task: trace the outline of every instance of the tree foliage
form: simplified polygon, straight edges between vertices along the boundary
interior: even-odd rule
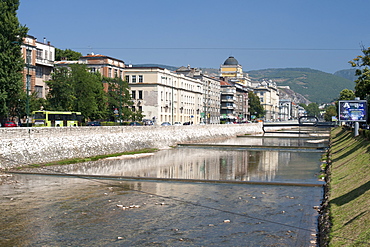
[[[355,89],[355,95],[361,99],[366,99],[370,94],[370,68],[369,70],[370,62],[370,47],[366,49],[363,47],[362,49],[363,55],[360,55],[355,58],[351,61],[349,62],[352,66],[353,67],[357,67],[356,71],[356,75],[359,79],[355,80],[356,84]]]
[[[306,111],[308,116],[314,116],[319,117],[320,115],[320,111],[318,105],[315,103],[310,103],[310,104],[305,107],[304,107]]]
[[[80,111],[87,119],[102,119],[106,117],[107,113],[107,96],[103,88],[101,75],[98,73],[90,73],[85,65],[77,64],[69,66],[71,68],[56,68],[52,76],[52,80],[46,82],[51,90],[47,96],[47,110],[73,111]]]
[[[355,93],[351,90],[347,89],[343,89],[340,93],[339,98],[339,100],[354,100],[355,98]]]
[[[72,111],[78,111],[82,113],[86,119],[94,120],[103,119],[118,120],[114,113],[114,108],[119,108],[122,113],[122,120],[129,120],[134,116],[129,106],[132,105],[128,83],[119,78],[110,78],[102,77],[100,73],[91,73],[88,69],[86,65],[80,64],[73,64],[69,68],[63,67],[55,69],[51,80],[47,82],[50,91],[47,97],[47,110]],[[106,93],[104,89],[104,84],[107,84],[108,92]]]
[[[19,5],[19,0],[0,0],[0,122],[8,116],[15,116],[19,111],[20,103],[25,94],[21,71],[24,69],[24,61],[21,52],[21,45],[27,34],[28,28],[21,26],[16,15]]]
[[[68,49],[63,50],[56,48],[55,51],[55,60],[58,61],[64,60],[73,61],[79,60],[79,59],[82,55],[81,53]]]
[[[324,115],[324,120],[328,122],[331,122],[332,121],[332,117],[335,116],[337,116],[337,107],[333,105],[329,105],[331,106],[327,107],[326,111]]]
[[[108,100],[109,118],[112,120],[116,120],[118,119],[126,121],[130,119],[134,120],[133,117],[133,113],[130,107],[132,104],[130,92],[128,83],[120,78],[116,77],[117,78],[104,78],[104,82],[108,84]],[[114,111],[116,109],[118,110],[118,114],[115,114]]]
[[[262,105],[261,105],[259,97],[253,92],[251,91],[249,91],[248,94],[249,111],[251,114],[252,115],[256,115],[257,118],[263,117],[265,115],[265,111]]]

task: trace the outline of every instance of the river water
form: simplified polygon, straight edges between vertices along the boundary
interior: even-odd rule
[[[322,151],[314,149],[275,150],[263,149],[264,146],[281,145],[320,147],[327,146],[326,142],[308,139],[270,138],[235,138],[208,144],[227,144],[231,147],[182,147],[161,151],[151,154],[115,158],[66,166],[58,166],[35,170],[39,172],[55,173],[55,175],[36,175],[14,174],[12,178],[1,185],[0,212],[0,246],[315,246],[315,238],[318,214],[314,207],[319,205],[323,195],[322,182],[317,179],[320,168]],[[242,145],[252,144],[257,147],[244,149]],[[83,174],[96,175],[96,177],[76,177]],[[289,183],[297,183],[302,185],[288,186]],[[251,184],[247,182],[260,182],[260,184]],[[74,174],[75,176],[63,176],[67,174]],[[238,145],[234,150],[231,145]],[[160,181],[154,178],[166,179]]]

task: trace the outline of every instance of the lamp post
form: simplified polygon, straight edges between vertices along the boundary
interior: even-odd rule
[[[32,52],[33,51],[29,49],[29,43],[27,40],[27,44],[16,41],[10,42],[14,44],[22,45],[22,44],[26,46],[26,65],[27,69],[26,80],[26,126],[29,127],[29,119],[30,111],[29,94],[31,79],[30,72],[29,74],[30,66],[30,62],[32,58],[30,51]]]
[[[26,84],[26,122],[26,126],[29,127],[29,115],[30,111],[29,100],[29,91],[30,83],[31,83],[29,71],[30,67],[30,61],[32,57],[30,53],[29,52],[29,46],[27,45],[26,53],[27,67]]]
[[[173,96],[174,92],[174,86],[173,77],[172,79],[172,87],[171,91],[172,89],[171,98],[172,96],[171,102],[172,100],[171,109],[171,118],[172,120],[171,125],[175,124],[174,123],[174,118],[173,120],[174,116],[174,94]]]

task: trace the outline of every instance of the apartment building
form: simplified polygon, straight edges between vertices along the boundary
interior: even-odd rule
[[[141,111],[145,119],[154,119],[157,124],[168,122],[172,124],[175,122],[190,122],[194,124],[199,124],[201,120],[201,113],[203,110],[203,86],[200,80],[192,78],[172,72],[166,69],[158,67],[125,67],[125,79],[129,84],[132,93],[133,111]]]
[[[242,67],[236,59],[230,55],[220,67],[221,89],[221,118],[227,121],[236,121],[241,122],[246,120],[250,118],[249,110],[248,97],[248,91],[251,90],[251,81],[247,75],[243,73]]]
[[[269,120],[274,121],[278,119],[279,117],[279,92],[276,83],[275,83],[270,80],[268,81],[257,82],[253,84],[253,90],[255,93],[260,99],[261,104],[266,112],[265,116],[265,120]]]
[[[67,67],[73,64],[85,64],[90,71],[94,73],[99,72],[102,76],[110,78],[115,78],[117,77],[123,80],[125,79],[124,70],[126,66],[122,60],[111,57],[105,55],[95,54],[92,53],[85,56],[80,57],[79,61],[56,61],[55,64],[56,67]],[[105,92],[108,92],[108,83],[103,83]]]
[[[203,105],[201,113],[201,122],[208,124],[216,124],[220,123],[220,106],[221,104],[220,99],[221,95],[220,91],[221,89],[220,84],[220,80],[217,78],[211,77],[203,74],[201,69],[195,68],[191,68],[189,64],[187,67],[182,66],[175,71],[177,74],[181,74],[185,76],[200,80],[202,84],[203,92],[202,91],[203,97]]]
[[[55,47],[48,42],[44,39],[44,42],[39,42],[35,37],[28,35],[24,40],[21,46],[23,57],[25,61],[25,66],[23,72],[23,79],[25,86],[25,88],[28,94],[36,93],[37,97],[41,98],[45,98],[48,92],[49,88],[45,82],[51,79],[51,74],[53,70],[54,66],[55,54]]]
[[[221,106],[220,110],[221,116],[221,120],[227,121],[238,122],[242,122],[250,118],[249,114],[248,93],[248,89],[242,85],[237,83],[229,82],[225,81],[221,81]]]

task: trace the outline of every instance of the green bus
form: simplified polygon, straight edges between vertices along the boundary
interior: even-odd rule
[[[56,111],[33,111],[32,114],[32,126],[37,127],[59,127],[68,126],[66,127],[75,126],[81,126],[81,122],[83,117],[80,112]]]

